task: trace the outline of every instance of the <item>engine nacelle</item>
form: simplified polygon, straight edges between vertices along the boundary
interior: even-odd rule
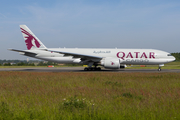
[[[105,58],[105,59],[101,61],[101,65],[108,69],[120,69],[120,59],[114,58]]]

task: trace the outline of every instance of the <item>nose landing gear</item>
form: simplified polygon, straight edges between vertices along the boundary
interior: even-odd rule
[[[158,72],[159,71],[161,71],[161,67],[165,65],[163,64],[159,64]]]
[[[161,67],[160,68],[159,66],[158,71],[161,71]]]

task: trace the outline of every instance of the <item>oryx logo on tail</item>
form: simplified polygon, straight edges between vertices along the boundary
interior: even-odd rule
[[[35,49],[47,49],[45,46],[33,33],[26,25],[20,25],[20,28],[24,39],[28,50]]]
[[[22,28],[21,27],[22,33],[23,33],[27,35],[27,36],[23,38],[26,38],[25,42],[28,50],[30,50],[33,46],[39,48],[41,45],[35,37],[28,32]]]

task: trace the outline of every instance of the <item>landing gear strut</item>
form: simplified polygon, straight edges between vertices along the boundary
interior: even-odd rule
[[[159,65],[158,71],[161,71],[161,67]]]

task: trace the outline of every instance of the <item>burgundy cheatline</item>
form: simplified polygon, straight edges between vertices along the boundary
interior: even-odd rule
[[[26,25],[20,25],[20,28],[25,41],[26,47],[27,45],[27,50],[11,49],[8,50],[19,52],[22,56],[23,55],[43,60],[48,61],[50,61],[60,63],[68,63],[72,64],[73,63],[77,64],[88,65],[89,66],[83,69],[86,70],[101,70],[101,67],[98,67],[99,65],[105,67],[103,68],[112,69],[116,69],[125,68],[127,64],[128,65],[157,65],[159,66],[158,70],[160,71],[162,65],[163,67],[165,63],[168,63],[173,61],[176,59],[169,53],[164,51],[153,49],[120,49],[114,48],[116,49],[96,48],[47,48],[32,32]]]

